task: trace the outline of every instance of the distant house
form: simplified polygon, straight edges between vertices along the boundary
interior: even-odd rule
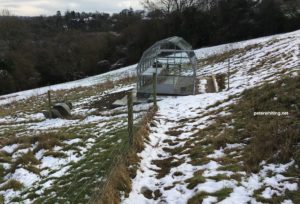
[[[179,37],[175,36],[157,42],[144,52],[137,67],[137,75],[138,79],[137,84],[137,97],[149,97],[153,91],[153,73],[156,73],[157,80],[157,94],[162,95],[190,95],[195,94],[196,66],[196,57],[191,45],[183,39]]]

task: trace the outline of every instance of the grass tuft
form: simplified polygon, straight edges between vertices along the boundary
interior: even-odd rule
[[[0,189],[1,191],[5,191],[11,189],[15,191],[21,190],[24,186],[22,183],[14,179],[11,179],[7,181]]]
[[[198,184],[203,183],[206,181],[205,177],[203,177],[203,171],[199,171],[195,172],[193,177],[189,179],[186,180],[187,184],[188,182],[187,188],[190,189],[194,189]]]
[[[233,189],[231,188],[224,188],[218,191],[213,193],[201,192],[200,192],[190,199],[189,198],[188,204],[197,204],[202,203],[205,198],[209,196],[217,197],[218,201],[219,202],[223,200],[230,195],[233,191]]]

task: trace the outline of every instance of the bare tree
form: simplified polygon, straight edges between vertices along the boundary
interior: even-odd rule
[[[199,1],[203,1],[201,0],[146,0],[142,2],[142,4],[145,8],[147,10],[152,11],[156,10],[160,10],[165,14],[167,14],[174,11],[182,13],[181,12],[186,8],[191,7],[197,5]]]
[[[4,9],[0,11],[0,16],[11,16],[11,14],[9,10],[8,9]]]
[[[163,12],[165,14],[167,14],[171,12],[172,10],[172,0],[156,0],[154,1],[150,0],[146,0],[142,2],[142,4],[146,10],[151,11],[159,10]]]

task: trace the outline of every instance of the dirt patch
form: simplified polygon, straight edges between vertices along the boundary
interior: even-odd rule
[[[152,161],[153,164],[160,168],[160,170],[157,170],[158,173],[156,177],[159,179],[164,177],[165,176],[170,173],[171,168],[176,167],[182,164],[184,162],[181,160],[179,160],[174,157],[169,157],[169,158],[161,160],[156,160]]]
[[[226,87],[225,82],[226,78],[226,74],[217,74],[216,77],[217,83],[220,91],[224,90]]]
[[[184,132],[180,130],[171,129],[168,131],[164,133],[170,136],[178,136]]]
[[[145,198],[149,199],[153,199],[153,191],[149,189],[146,187],[142,187],[141,192],[144,196]]]
[[[206,91],[206,93],[215,93],[216,92],[213,80],[211,77],[208,77],[207,79],[207,83],[205,87]]]
[[[126,91],[122,91],[122,92],[111,93],[111,94],[106,95],[99,100],[98,100],[94,102],[89,105],[89,108],[96,108],[100,110],[111,109],[113,108],[112,105],[115,101],[123,98],[127,93]]]
[[[174,142],[173,140],[167,139],[162,142],[164,143],[168,143],[169,146],[173,146],[178,145],[178,142]]]

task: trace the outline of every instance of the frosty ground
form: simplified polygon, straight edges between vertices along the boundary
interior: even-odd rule
[[[217,93],[205,93],[205,80],[200,80],[199,95],[180,97],[165,97],[158,103],[159,108],[150,128],[150,136],[145,148],[139,155],[141,160],[136,177],[132,179],[132,190],[128,198],[122,197],[120,202],[129,204],[142,203],[199,203],[200,199],[204,203],[246,203],[273,202],[275,197],[279,197],[278,203],[295,203],[299,197],[286,197],[287,192],[299,192],[299,175],[284,175],[291,168],[299,169],[293,157],[287,163],[273,163],[263,160],[255,173],[244,170],[241,155],[248,144],[247,139],[228,141],[221,145],[213,145],[212,137],[231,129],[231,123],[225,120],[221,125],[227,128],[203,133],[208,128],[215,125],[217,121],[232,114],[230,107],[238,102],[246,89],[254,89],[266,83],[274,83],[284,77],[299,79],[299,61],[300,31],[295,32],[209,48],[204,48],[196,51],[199,67],[196,74],[199,79],[210,75],[227,73],[228,61],[230,65],[230,90],[225,89]],[[0,193],[4,202],[29,203],[41,201],[51,203],[55,201],[83,203],[88,201],[95,188],[100,185],[113,155],[122,144],[127,142],[126,127],[126,107],[109,110],[98,106],[97,101],[110,94],[129,90],[135,86],[135,65],[114,72],[64,84],[12,94],[0,97],[0,134],[1,140],[0,165]],[[49,89],[53,90],[53,97],[57,99],[66,98],[74,103],[73,117],[67,119],[45,119],[41,112],[46,106],[46,93]],[[150,104],[135,105],[135,117],[137,122],[149,108]]]

